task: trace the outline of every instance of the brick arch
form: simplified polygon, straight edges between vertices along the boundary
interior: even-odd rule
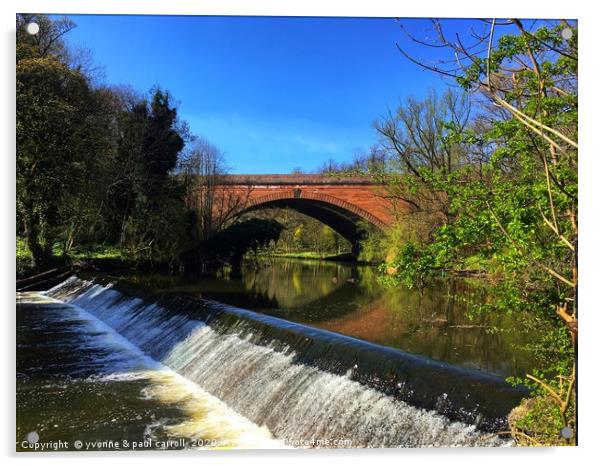
[[[317,192],[298,190],[298,196],[290,192],[279,192],[255,198],[249,199],[244,208],[243,212],[256,208],[264,204],[278,201],[302,199],[305,200],[313,200],[338,207],[339,208],[352,213],[365,220],[382,230],[386,228],[387,224],[366,210],[351,203],[333,196]]]

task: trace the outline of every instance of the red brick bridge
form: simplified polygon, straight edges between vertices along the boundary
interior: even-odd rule
[[[291,208],[316,219],[329,226],[351,242],[354,252],[360,251],[358,243],[365,231],[367,225],[372,225],[382,230],[393,223],[394,218],[393,207],[387,197],[383,185],[368,177],[309,174],[291,174],[287,175],[273,174],[263,175],[228,175],[219,182],[219,187],[230,199],[230,204],[237,206],[233,209],[239,214],[264,208]]]

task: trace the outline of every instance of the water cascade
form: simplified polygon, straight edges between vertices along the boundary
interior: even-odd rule
[[[48,292],[49,296],[82,308],[94,315],[148,355],[197,385],[258,425],[267,427],[275,437],[292,446],[332,446],[361,447],[502,445],[508,442],[485,432],[503,429],[506,415],[527,392],[491,375],[454,366],[338,334],[210,301],[177,296],[141,300],[143,293],[122,282],[113,283],[72,277]]]

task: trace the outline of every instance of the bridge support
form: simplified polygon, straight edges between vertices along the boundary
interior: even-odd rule
[[[351,255],[352,255],[354,259],[358,259],[361,249],[359,241],[355,241],[351,242]]]

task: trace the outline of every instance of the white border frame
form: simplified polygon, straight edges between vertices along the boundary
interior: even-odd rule
[[[419,462],[423,464],[460,463],[464,465],[482,465],[484,461],[492,465],[519,462],[555,464],[576,463],[595,455],[599,438],[600,402],[596,384],[600,371],[599,348],[602,308],[599,303],[597,276],[601,262],[599,230],[602,225],[598,198],[602,199],[599,176],[602,172],[602,154],[597,140],[599,113],[602,103],[600,96],[600,20],[593,7],[594,2],[505,0],[498,3],[471,0],[415,2],[398,0],[331,1],[321,0],[208,0],[193,2],[189,0],[56,0],[23,0],[2,2],[2,59],[3,69],[1,86],[3,107],[0,124],[2,147],[3,189],[1,217],[5,226],[2,230],[1,260],[3,273],[1,283],[4,320],[2,348],[4,354],[5,382],[1,387],[5,400],[4,419],[1,438],[3,450],[10,463],[20,457],[26,461],[41,460],[49,464],[81,463],[101,464],[107,461],[128,459],[162,465],[173,457],[179,462],[234,464],[306,464],[310,461],[323,461],[359,464],[375,461],[396,464]],[[15,134],[14,15],[18,12],[113,14],[242,15],[266,16],[481,17],[565,18],[579,19],[581,92],[580,106],[581,145],[580,176],[580,265],[581,272],[579,304],[580,309],[579,398],[579,448],[481,449],[459,449],[308,451],[268,451],[242,450],[226,452],[136,452],[20,454],[14,454],[15,418],[15,360],[14,276],[15,268],[14,220],[15,216]]]

